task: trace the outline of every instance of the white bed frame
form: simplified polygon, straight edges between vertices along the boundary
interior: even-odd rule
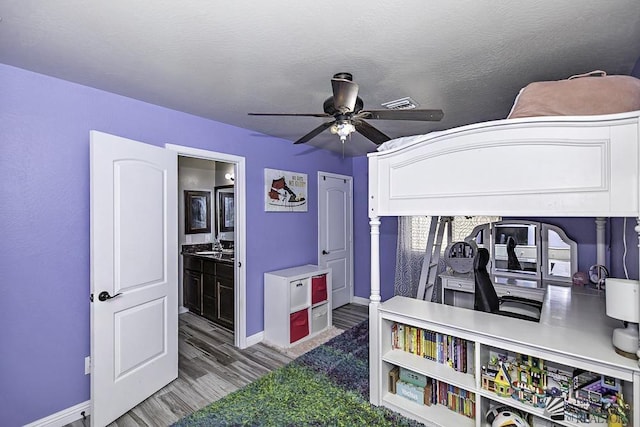
[[[454,215],[636,217],[640,217],[640,111],[627,113],[599,116],[542,117],[493,121],[465,126],[422,138],[402,147],[369,154],[369,212],[371,233],[370,357],[371,403],[381,404],[381,341],[381,323],[378,314],[385,309],[380,297],[379,250],[380,216]],[[640,408],[636,405],[634,419],[637,426]],[[639,402],[640,393],[635,393],[634,401]],[[635,381],[634,390],[639,388]]]

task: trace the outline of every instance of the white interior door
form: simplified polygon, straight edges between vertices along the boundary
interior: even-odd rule
[[[173,151],[98,132],[91,131],[91,310],[91,425],[106,425],[176,378],[178,374],[178,360],[177,337],[178,332],[177,265],[177,154]]]
[[[333,308],[350,303],[353,295],[353,266],[352,207],[353,203],[352,196],[352,177],[319,172],[318,177],[319,187],[318,238],[319,247],[318,264],[324,267],[330,267],[332,271],[332,300]]]

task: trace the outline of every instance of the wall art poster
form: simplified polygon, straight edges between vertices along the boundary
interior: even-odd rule
[[[294,172],[271,169],[265,169],[265,211],[286,212],[307,212],[307,174]]]
[[[185,200],[185,234],[211,233],[210,197],[210,192],[206,191],[198,191],[184,190]]]

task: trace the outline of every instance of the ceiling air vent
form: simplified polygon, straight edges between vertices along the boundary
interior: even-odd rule
[[[387,102],[380,104],[384,107],[391,110],[396,110],[413,109],[418,107],[419,105],[418,103],[409,97],[405,97],[403,98]]]

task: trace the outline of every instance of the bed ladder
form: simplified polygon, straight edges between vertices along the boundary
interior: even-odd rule
[[[448,229],[450,239],[451,235],[453,217],[447,216],[441,217],[432,215],[430,224],[429,231],[422,268],[420,276],[418,289],[416,298],[428,301],[432,301],[435,283],[437,276],[437,268],[439,263],[442,243],[445,229]]]

